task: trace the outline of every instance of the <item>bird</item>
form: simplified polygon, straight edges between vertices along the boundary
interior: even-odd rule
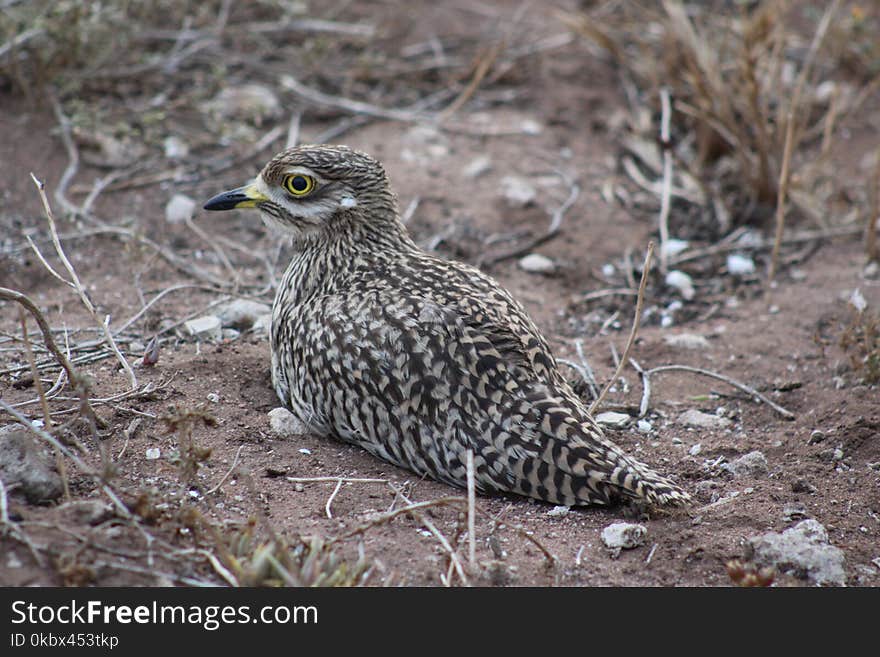
[[[568,507],[637,503],[649,506],[683,505],[691,499],[686,490],[629,455],[607,438],[558,366],[548,342],[519,302],[489,275],[471,265],[430,254],[416,245],[400,218],[397,199],[383,165],[369,154],[343,145],[307,144],[291,147],[274,156],[249,184],[214,196],[203,205],[207,211],[257,210],[265,224],[290,237],[292,258],[278,286],[272,309],[270,340],[272,385],[279,399],[310,434],[330,436],[358,446],[385,461],[452,486],[467,487],[469,451],[475,490],[485,495],[514,494]]]

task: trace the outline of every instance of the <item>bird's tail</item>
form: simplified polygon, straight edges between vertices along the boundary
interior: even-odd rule
[[[630,456],[606,437],[580,402],[554,396],[530,399],[528,410],[521,406],[523,424],[530,427],[529,435],[514,449],[509,468],[513,475],[512,488],[516,492],[549,502],[571,506],[582,505],[607,505],[629,498],[643,501],[652,505],[683,505],[690,501],[690,495],[670,479]]]

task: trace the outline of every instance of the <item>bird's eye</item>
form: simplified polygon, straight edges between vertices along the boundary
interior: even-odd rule
[[[315,188],[315,179],[307,175],[297,174],[286,176],[284,182],[284,186],[287,191],[293,195],[299,197],[307,195]]]

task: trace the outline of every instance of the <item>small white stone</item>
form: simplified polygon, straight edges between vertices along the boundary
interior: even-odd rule
[[[849,299],[849,303],[856,311],[860,313],[864,311],[867,307],[867,302],[864,297],[859,288],[856,288],[850,296]]]
[[[188,144],[180,138],[176,136],[169,136],[163,141],[163,145],[165,156],[169,159],[180,159],[189,155],[190,150]]]
[[[651,422],[643,419],[638,421],[637,428],[640,432],[645,433],[650,433],[653,429]]]
[[[621,522],[619,523],[614,523],[604,528],[601,534],[601,538],[604,544],[610,549],[631,549],[642,545],[645,541],[647,534],[647,528],[640,524],[626,523]]]
[[[465,177],[469,179],[475,179],[485,174],[491,169],[492,163],[491,158],[487,155],[480,155],[472,160],[465,167],[462,172]]]
[[[312,452],[308,449],[306,448],[302,448],[298,451],[302,454],[306,455],[310,455],[311,453]]]
[[[516,176],[505,176],[501,181],[501,195],[510,206],[521,208],[533,203],[537,195],[536,189],[529,181],[524,178]]]
[[[604,277],[612,277],[615,273],[616,269],[614,265],[610,263],[607,263],[602,266],[601,270]]]
[[[270,427],[272,431],[282,437],[286,437],[302,435],[308,433],[308,429],[302,421],[290,412],[287,408],[282,407],[278,407],[271,410],[268,414]]]
[[[595,418],[596,422],[605,426],[616,428],[625,428],[631,421],[631,416],[627,414],[609,411],[598,414]]]
[[[736,477],[743,476],[760,477],[769,474],[769,467],[765,455],[761,452],[756,450],[748,453],[734,460],[730,465],[730,469]]]
[[[707,349],[711,348],[709,341],[702,335],[691,333],[679,333],[681,334],[667,335],[663,336],[664,342],[672,347],[697,350]]]
[[[518,264],[521,269],[530,273],[540,273],[544,274],[556,271],[556,265],[554,261],[548,257],[537,253],[533,253],[527,255],[519,260]]]
[[[191,335],[200,340],[219,341],[222,334],[221,321],[217,316],[209,315],[187,321],[184,325],[185,330]]]
[[[146,460],[156,460],[160,458],[161,454],[161,449],[156,447],[146,449]]]
[[[679,415],[678,423],[687,426],[710,429],[716,429],[725,428],[731,425],[731,420],[724,417],[708,414],[695,409],[691,409]]]
[[[677,290],[685,300],[692,300],[695,294],[695,290],[693,284],[693,279],[686,273],[678,270],[674,270],[668,272],[665,278],[665,284]]]
[[[246,84],[236,87],[230,86],[223,89],[212,99],[203,104],[202,108],[210,114],[220,117],[246,120],[259,124],[264,120],[280,114],[281,110],[281,104],[276,94],[267,86],[256,84]]]
[[[180,194],[174,194],[165,207],[165,218],[167,222],[174,224],[182,223],[189,219],[191,219],[197,206],[196,201],[186,195]]]
[[[206,396],[207,400],[211,402],[212,403],[219,403],[220,399],[220,395],[215,392],[211,392],[213,393],[208,393]]]
[[[551,517],[563,517],[567,515],[570,511],[570,507],[562,505],[553,507],[550,511],[546,514]]]
[[[543,125],[539,122],[535,120],[531,119],[525,119],[520,123],[520,127],[522,131],[526,134],[531,135],[536,135],[540,134],[543,130]]]
[[[756,273],[756,266],[753,260],[749,257],[736,254],[729,254],[726,259],[726,265],[729,274],[740,276]]]
[[[686,240],[682,240],[674,238],[671,238],[662,244],[662,252],[668,257],[674,256],[680,253],[689,247],[690,243]]]
[[[702,450],[702,448],[701,443],[695,443],[689,450],[689,454],[692,456],[696,456],[700,454]]]

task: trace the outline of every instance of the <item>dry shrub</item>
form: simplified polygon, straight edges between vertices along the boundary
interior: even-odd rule
[[[839,0],[829,3],[825,12],[782,0],[742,3],[664,1],[660,3],[624,2],[587,12],[559,14],[564,22],[606,50],[619,66],[635,105],[659,108],[661,87],[669,90],[673,99],[671,146],[680,176],[692,176],[700,187],[700,213],[709,215],[714,239],[737,225],[765,225],[779,204],[787,133],[790,124],[790,164],[787,177],[788,192],[781,195],[798,213],[824,228],[838,187],[828,156],[840,118],[858,107],[877,84],[865,85],[865,76],[876,75],[880,52],[866,31],[869,20],[861,7],[844,11]],[[632,122],[645,141],[654,142],[659,131],[650,120]]]
[[[349,587],[365,585],[371,573],[369,564],[363,557],[353,562],[345,559],[329,544],[319,537],[301,538],[292,543],[273,533],[271,540],[259,540],[256,535],[257,522],[252,521],[239,531],[234,533],[227,539],[216,536],[218,543],[216,552],[225,565],[235,576],[241,586]]]

